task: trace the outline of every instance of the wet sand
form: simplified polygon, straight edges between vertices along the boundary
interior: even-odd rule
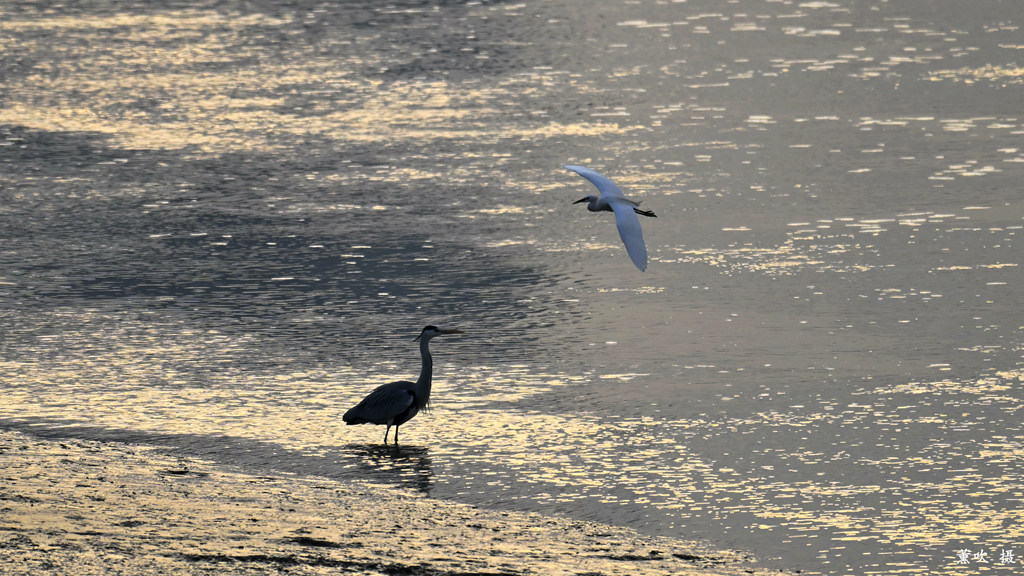
[[[672,539],[644,537],[622,528],[529,514],[490,511],[384,487],[291,476],[257,476],[203,462],[184,460],[152,447],[79,440],[49,441],[18,432],[0,431],[0,563],[8,574],[297,574],[474,575],[779,574],[777,570],[756,567],[751,557],[736,551],[712,550],[701,544]]]

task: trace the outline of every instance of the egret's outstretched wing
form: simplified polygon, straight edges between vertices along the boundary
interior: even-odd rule
[[[589,181],[597,187],[603,197],[623,197],[624,195],[613,181],[599,173],[587,167],[575,165],[566,165],[563,167],[569,170],[575,172]]]
[[[646,270],[648,257],[639,219],[634,210],[634,204],[624,198],[620,200],[613,199],[610,204],[614,212],[619,233],[629,256],[635,265],[642,271]]]

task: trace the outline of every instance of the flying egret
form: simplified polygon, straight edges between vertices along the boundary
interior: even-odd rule
[[[647,266],[647,252],[639,219],[637,214],[649,217],[657,217],[652,211],[640,210],[638,202],[627,198],[613,181],[599,173],[587,167],[575,165],[564,165],[565,168],[578,174],[595,185],[600,192],[600,196],[588,195],[574,203],[588,202],[587,209],[592,212],[609,211],[614,212],[619,233],[629,256],[638,269],[644,271]]]
[[[416,382],[398,381],[379,386],[355,406],[344,413],[343,420],[347,425],[352,425],[368,423],[387,426],[383,443],[387,446],[387,438],[392,425],[396,428],[395,445],[398,446],[398,427],[411,419],[420,411],[428,408],[430,397],[432,373],[432,361],[428,346],[429,341],[436,336],[444,334],[461,334],[461,330],[451,329],[442,329],[428,324],[414,341],[419,341],[422,363],[420,375]]]

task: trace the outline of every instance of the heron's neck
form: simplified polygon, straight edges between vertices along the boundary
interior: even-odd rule
[[[424,338],[420,340],[420,348],[422,363],[421,372],[416,384],[416,403],[420,409],[425,408],[429,403],[432,379],[432,358],[429,351],[428,344],[428,339]]]

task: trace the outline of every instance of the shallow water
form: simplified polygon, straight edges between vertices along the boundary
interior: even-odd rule
[[[443,498],[627,525],[648,533],[707,539],[807,573],[933,573],[976,568],[956,564],[958,550],[1024,553],[1021,516],[1022,280],[1018,242],[1024,224],[1019,15],[1005,4],[973,6],[955,2],[566,2],[236,3],[23,3],[0,18],[3,107],[0,111],[0,273],[3,423],[50,433],[162,443],[228,463],[400,485]],[[381,448],[379,427],[342,427],[339,415],[377,384],[417,375],[415,336],[426,323],[460,327],[466,335],[434,340],[434,409],[402,428],[402,452]],[[583,163],[602,171],[659,216],[642,222],[652,262],[646,274],[632,268],[609,218],[570,204],[592,190],[562,163]]]

